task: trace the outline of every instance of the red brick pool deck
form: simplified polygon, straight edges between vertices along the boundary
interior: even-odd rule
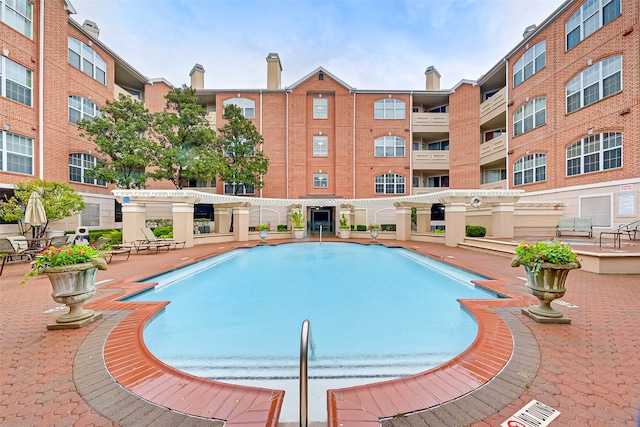
[[[498,426],[534,398],[562,413],[551,425],[564,426],[637,426],[640,403],[640,313],[640,276],[600,275],[577,270],[570,273],[563,305],[557,305],[572,321],[571,325],[541,325],[521,314],[520,310],[536,300],[525,292],[522,268],[511,268],[508,257],[420,242],[383,241],[388,245],[397,245],[465,266],[497,280],[485,284],[514,298],[467,303],[467,308],[477,317],[480,327],[479,338],[465,353],[433,371],[383,383],[333,391],[329,400],[329,425],[337,427],[402,426]],[[162,305],[157,303],[137,304],[112,300],[141,287],[131,281],[239,246],[233,243],[209,245],[152,254],[134,254],[129,260],[116,256],[108,270],[98,272],[98,294],[88,306],[103,312],[104,318],[79,330],[47,331],[46,326],[61,314],[51,297],[48,279],[39,276],[22,287],[19,280],[29,267],[26,263],[8,263],[0,280],[0,425],[5,426],[192,426],[209,425],[276,426],[282,395],[275,391],[213,383],[173,370],[152,357],[141,343],[141,325]]]

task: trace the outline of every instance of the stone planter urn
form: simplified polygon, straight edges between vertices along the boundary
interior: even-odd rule
[[[512,266],[522,265],[525,270],[527,281],[526,285],[529,292],[539,300],[539,305],[535,306],[531,306],[526,309],[522,309],[522,312],[540,323],[570,323],[570,319],[564,318],[563,313],[550,306],[552,301],[563,297],[566,291],[565,282],[568,274],[571,270],[580,268],[580,263],[570,263],[561,265],[548,263],[542,263],[539,270],[534,273],[534,265],[520,264],[516,258],[512,263]]]
[[[266,240],[268,234],[268,230],[259,230],[259,236],[261,240],[261,244],[265,244],[265,240]]]
[[[371,235],[371,241],[373,242],[377,242],[377,238],[378,236],[379,230],[375,229],[371,229],[370,231]]]
[[[351,230],[349,229],[341,229],[339,230],[340,236],[340,238],[347,239],[350,237]]]
[[[305,237],[305,229],[303,228],[294,228],[293,231],[293,235],[294,239],[301,239]]]
[[[95,295],[96,291],[96,285],[95,281],[98,268],[99,270],[107,270],[107,265],[105,260],[101,258],[96,258],[89,262],[45,269],[41,272],[47,275],[53,287],[52,298],[57,302],[69,306],[69,312],[56,318],[56,322],[62,326],[59,328],[52,327],[48,329],[61,329],[65,326],[72,328],[84,326],[83,321],[89,323],[95,320],[96,314],[93,310],[86,310],[82,307],[84,303]],[[70,323],[77,323],[71,327]]]

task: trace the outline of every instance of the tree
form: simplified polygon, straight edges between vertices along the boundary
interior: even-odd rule
[[[148,178],[157,179],[156,172],[152,169],[145,170],[145,166],[154,166],[157,162],[160,148],[156,142],[148,138],[149,133],[154,121],[154,116],[147,110],[142,102],[121,93],[116,101],[107,101],[105,107],[101,108],[99,115],[90,120],[83,120],[78,123],[81,136],[86,136],[96,144],[96,150],[98,154],[96,165],[88,173],[94,178],[115,184],[118,188],[145,188]]]
[[[83,199],[71,186],[65,183],[49,182],[42,180],[35,180],[16,184],[14,188],[14,196],[0,200],[0,218],[6,221],[17,221],[20,233],[24,235],[28,231],[25,227],[24,218],[26,205],[32,192],[35,191],[39,194],[47,216],[47,222],[44,227],[39,227],[39,235],[34,237],[43,237],[50,221],[62,219],[77,214],[83,210],[85,206]]]
[[[171,180],[178,190],[182,188],[186,179],[210,180],[215,178],[222,162],[222,153],[216,149],[216,138],[215,131],[209,127],[209,123],[206,118],[207,112],[198,102],[194,89],[184,86],[180,88],[175,88],[166,95],[166,106],[165,111],[156,114],[156,120],[154,126],[155,137],[161,146],[161,150],[157,165],[156,177]]]
[[[262,136],[251,122],[243,116],[241,111],[236,105],[226,105],[223,116],[227,122],[219,131],[218,142],[218,150],[224,154],[223,163],[218,172],[222,180],[232,185],[234,196],[243,188],[250,187],[258,189],[263,187],[262,175],[267,172],[269,160],[258,148],[264,141]]]

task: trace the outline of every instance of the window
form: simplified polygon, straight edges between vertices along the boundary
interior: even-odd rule
[[[622,133],[614,132],[606,132],[598,134],[591,135],[578,141],[570,146],[566,149],[567,165],[567,176],[570,176],[622,167]]]
[[[526,103],[516,111],[513,117],[514,125],[513,123],[514,137],[542,125],[546,123],[546,98],[537,98]]]
[[[449,176],[434,176],[432,177],[428,177],[428,187],[449,187]]]
[[[565,25],[566,43],[566,50],[570,50],[591,34],[614,19],[621,14],[621,4],[620,0],[587,0],[582,5],[567,22]]]
[[[427,144],[427,148],[425,149],[432,151],[436,150],[445,151],[449,151],[449,140],[443,140],[445,141],[432,142]]]
[[[546,154],[531,154],[522,158],[514,163],[514,185],[520,185],[543,181],[546,180]]]
[[[546,41],[541,41],[526,51],[516,62],[514,66],[513,76],[514,82],[514,88],[546,66]]]
[[[82,98],[77,96],[69,96],[68,106],[69,108],[69,123],[77,123],[81,120],[85,119],[88,120],[93,120],[94,116],[99,116],[99,108],[91,100]]]
[[[486,184],[496,182],[503,180],[506,180],[506,169],[494,169],[490,170],[486,170],[482,171],[481,179],[483,184]]]
[[[255,119],[255,101],[245,98],[232,98],[224,101],[222,106],[226,107],[228,105],[234,105],[241,109],[242,114],[245,118],[250,119]]]
[[[613,205],[612,195],[602,195],[600,196],[589,196],[580,198],[580,217],[588,217],[592,219],[592,226],[597,227],[610,228],[612,227]]]
[[[584,107],[600,99],[612,95],[622,90],[622,76],[621,72],[622,64],[622,56],[615,56],[592,65],[572,79],[566,86],[566,111],[569,113]]]
[[[374,106],[374,119],[405,119],[405,102],[398,99],[389,98],[375,101]]]
[[[0,20],[9,26],[27,37],[32,38],[32,4],[27,0],[0,0]]]
[[[86,74],[106,86],[106,63],[92,48],[75,38],[69,37],[68,40],[68,60],[69,64],[82,71]]]
[[[384,136],[386,137],[375,138],[374,143],[375,157],[405,157],[405,139],[400,137],[390,136]]]
[[[114,222],[122,222],[123,220],[122,208],[122,204],[116,200],[114,198]]]
[[[318,80],[322,81],[323,79],[324,81],[324,75],[321,71],[318,75]]]
[[[498,130],[493,130],[485,132],[485,135],[484,142],[487,142],[502,135],[506,133],[506,129],[496,129]]]
[[[405,194],[405,177],[390,173],[388,174],[379,175],[375,177],[375,194]]]
[[[446,113],[447,111],[447,105],[443,105],[445,106],[441,106],[434,108],[430,109],[426,112],[431,113]]]
[[[73,153],[69,155],[69,181],[78,182],[95,185],[106,186],[106,182],[101,180],[94,179],[89,172],[92,169],[96,166],[97,158],[89,154],[81,153]]]
[[[328,174],[318,173],[314,173],[313,176],[313,187],[316,188],[327,188],[328,186]]]
[[[230,183],[225,182],[224,189],[224,194],[231,195],[235,194],[242,195],[255,194],[254,186],[242,184]],[[236,191],[237,188],[237,193]]]
[[[313,157],[328,157],[328,136],[313,136]]]
[[[327,98],[313,98],[313,119],[328,119],[328,102]]]
[[[32,71],[25,67],[15,62],[4,56],[0,56],[0,94],[9,99],[19,102],[28,106],[32,106]]]
[[[81,213],[81,226],[100,226],[100,205],[96,203],[85,203],[85,209]]]
[[[8,132],[2,131],[0,141],[0,171],[12,172],[33,175],[33,139]]]

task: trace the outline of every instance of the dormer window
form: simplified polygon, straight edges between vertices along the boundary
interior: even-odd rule
[[[318,75],[318,80],[322,80],[320,81],[324,80],[324,73],[320,72]]]

